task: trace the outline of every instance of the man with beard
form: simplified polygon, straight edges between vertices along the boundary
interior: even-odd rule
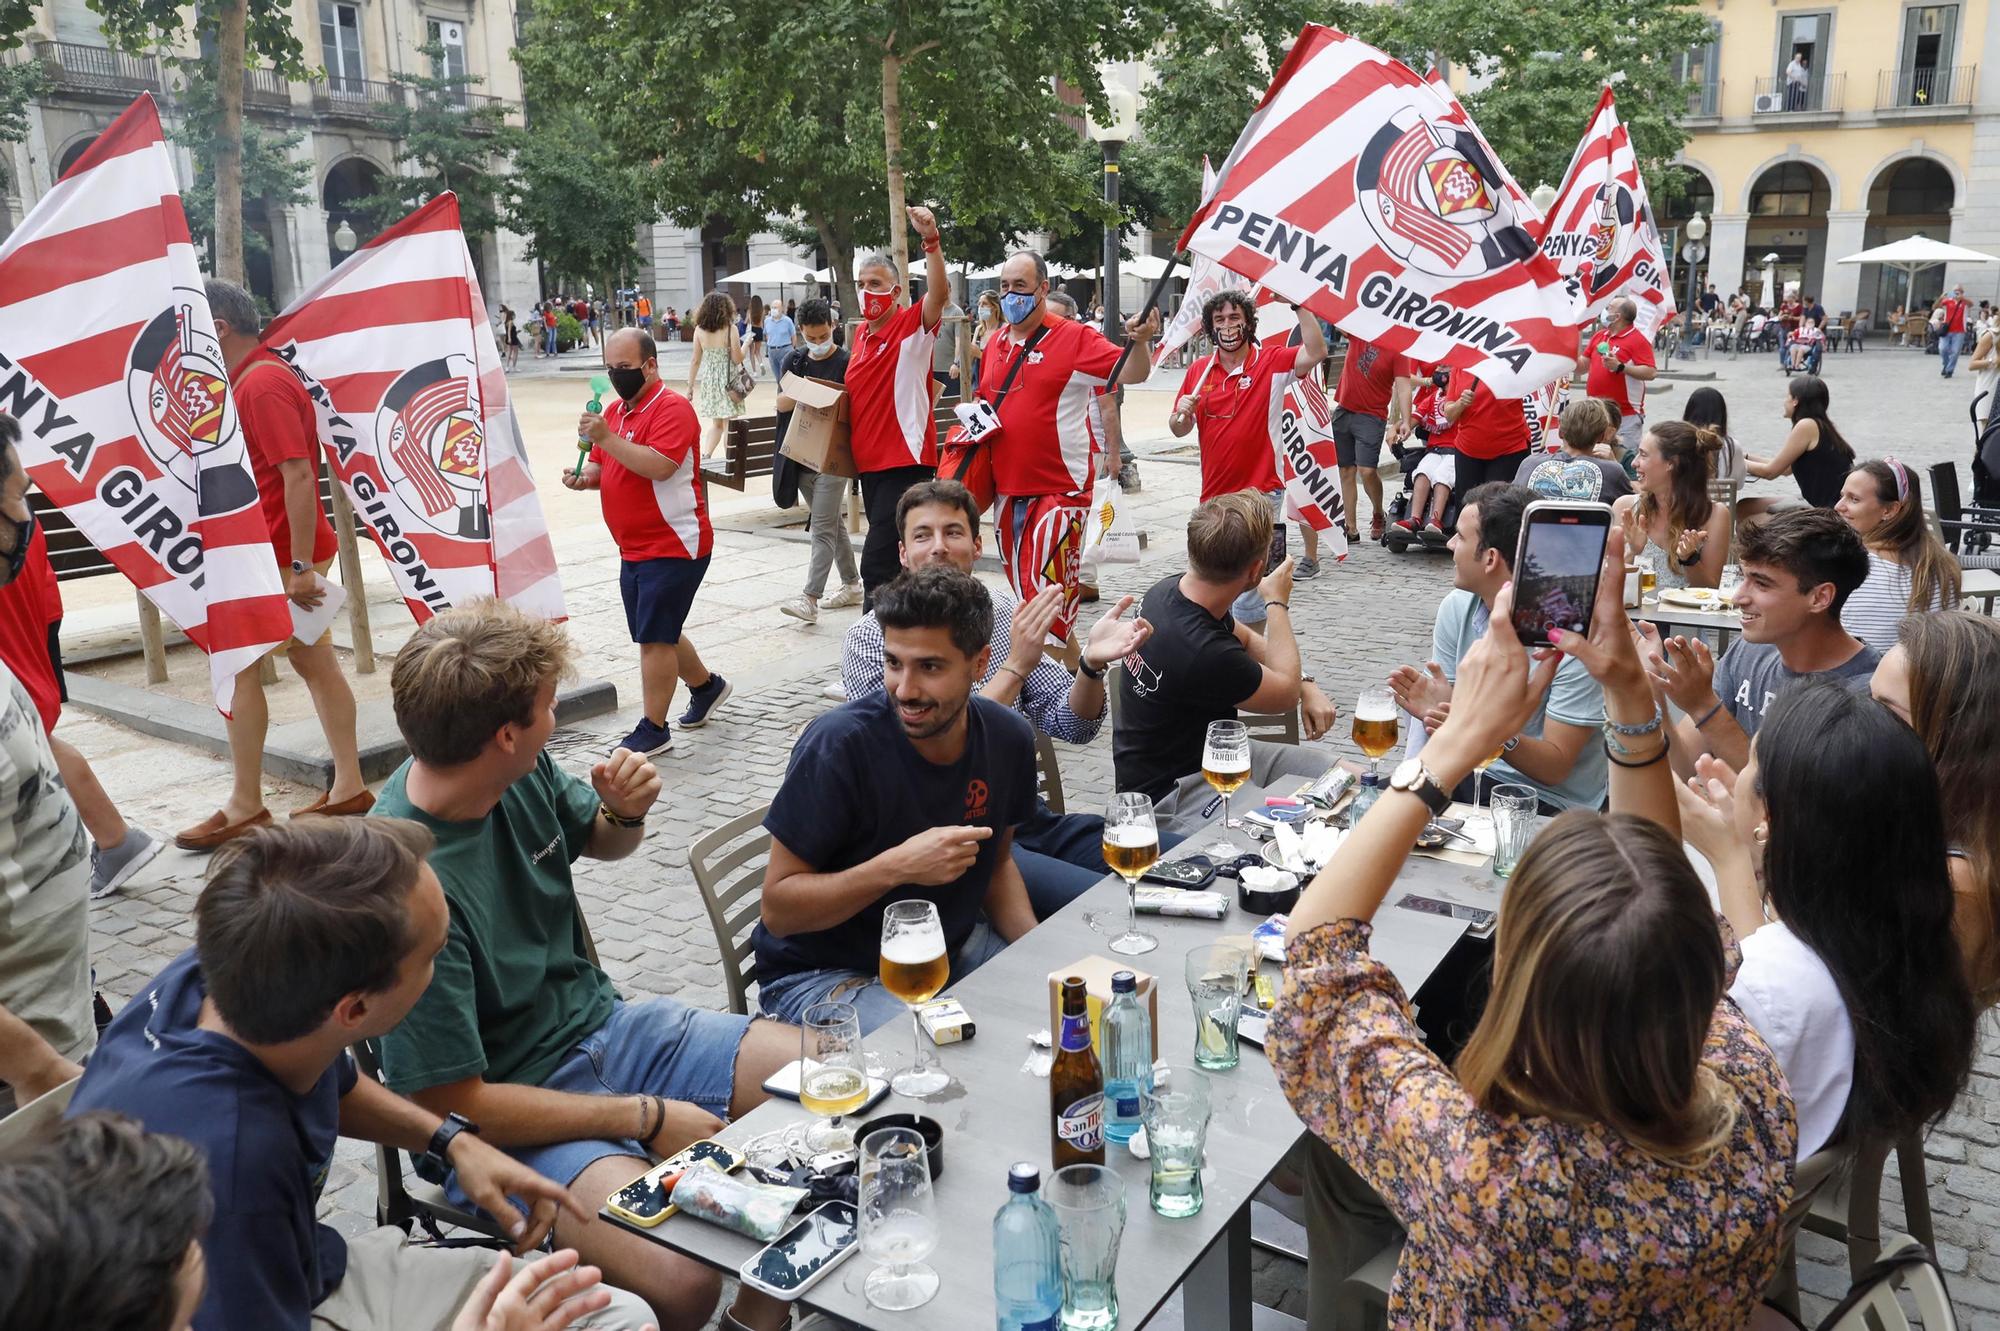
[[[909,1010],[878,981],[882,918],[891,902],[922,899],[936,906],[955,984],[1036,924],[1021,874],[1009,853],[1015,827],[1033,813],[1036,784],[1032,729],[1011,707],[973,694],[988,665],[994,608],[983,585],[950,565],[930,565],[902,574],[877,593],[873,612],[881,627],[884,688],[817,717],[802,734],[763,824],[773,838],[754,940],[760,999],[765,1015],[796,1019],[815,1003],[835,999],[857,1005],[865,1032]]]

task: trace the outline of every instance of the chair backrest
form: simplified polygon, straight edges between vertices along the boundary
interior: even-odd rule
[[[1245,726],[1251,739],[1297,746],[1301,737],[1299,708],[1295,706],[1284,713],[1274,714],[1239,713],[1239,719]]]
[[[442,1189],[420,1182],[419,1187],[428,1195],[421,1198],[413,1195],[403,1175],[401,1154],[396,1147],[378,1143],[375,1148],[377,1183],[377,1225],[393,1225],[408,1231],[412,1221],[421,1221],[433,1237],[442,1237],[441,1225],[462,1228],[500,1241],[508,1237],[494,1219],[447,1202]],[[379,1082],[383,1081],[379,1053],[374,1041],[360,1041],[349,1048],[361,1074]]]
[[[1963,516],[1962,502],[1954,465],[1948,461],[1932,464],[1929,470],[1931,485],[1931,510],[1942,524],[1959,522]],[[1956,553],[1959,548],[1959,532],[1946,526],[1945,543]]]
[[[1063,783],[1057,754],[1049,737],[1037,729],[1035,733],[1035,741],[1038,794],[1053,813],[1060,815],[1066,812]]]
[[[62,1118],[80,1081],[80,1075],[40,1095],[0,1121],[0,1150],[7,1149],[39,1136]]]
[[[1819,1331],[1907,1331],[1912,1325],[1897,1296],[1897,1286],[1902,1286],[1912,1298],[1924,1331],[1954,1331],[1958,1324],[1941,1274],[1930,1251],[1914,1240],[1907,1240],[1864,1271],[1845,1297],[1819,1325]]]
[[[1781,1242],[1789,1250],[1801,1228],[1806,1225],[1815,1201],[1829,1188],[1837,1188],[1840,1181],[1852,1174],[1856,1153],[1852,1144],[1840,1144],[1825,1147],[1798,1163],[1795,1170],[1794,1191],[1784,1211],[1781,1224]],[[1880,1164],[1877,1158],[1878,1181]]]
[[[748,987],[757,981],[751,932],[761,915],[761,894],[772,837],[762,826],[769,804],[740,815],[694,841],[689,850],[690,866],[715,935],[731,1012],[749,1014]]]

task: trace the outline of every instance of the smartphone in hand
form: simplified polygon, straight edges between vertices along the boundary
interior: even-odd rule
[[[1588,634],[1612,515],[1610,506],[1593,502],[1540,500],[1529,504],[1524,512],[1513,570],[1514,591],[1513,622],[1520,641],[1529,646],[1550,646],[1553,629]]]

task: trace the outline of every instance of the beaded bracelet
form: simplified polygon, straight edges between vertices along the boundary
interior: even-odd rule
[[[644,827],[646,820],[645,814],[634,817],[623,816],[612,811],[607,804],[600,802],[599,814],[608,822],[616,827],[628,829]]]

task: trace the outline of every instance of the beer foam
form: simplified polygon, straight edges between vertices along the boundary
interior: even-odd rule
[[[1159,839],[1156,829],[1135,825],[1115,825],[1106,824],[1103,836],[1105,842],[1115,847],[1134,848],[1156,845]]]
[[[1379,703],[1371,699],[1358,702],[1354,715],[1355,719],[1369,721],[1399,720],[1401,707],[1392,700]]]
[[[899,965],[915,966],[929,963],[944,955],[946,949],[942,932],[936,932],[899,934],[884,944],[881,950],[882,958]]]

